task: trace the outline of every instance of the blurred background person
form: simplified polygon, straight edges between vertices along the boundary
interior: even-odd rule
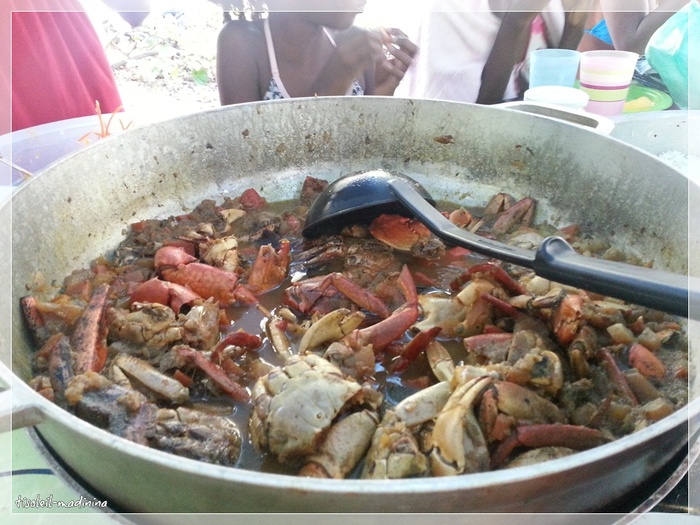
[[[120,108],[122,103],[113,73],[98,36],[79,0],[7,0],[2,3],[0,18],[0,35],[2,54],[0,88],[3,100],[11,100],[11,106],[0,122],[0,134],[50,122],[95,114],[97,102],[104,113],[114,112]],[[124,17],[131,25],[140,24],[148,13],[149,0],[105,0],[106,4],[124,12]]]
[[[641,55],[645,53],[646,46],[654,32],[681,8],[688,4],[688,0],[599,0],[596,21],[582,40],[579,50],[612,49],[635,52]]]
[[[543,48],[556,48],[575,49],[580,41],[588,14],[589,1],[535,0],[474,0],[467,2],[460,0],[432,0],[425,3],[420,25],[415,40],[420,50],[414,62],[396,92],[400,96],[449,100],[490,104],[519,98],[527,87],[527,56],[533,50]]]
[[[217,82],[222,105],[270,99],[333,95],[392,95],[416,52],[416,47],[398,29],[380,30],[367,30],[354,25],[355,17],[362,12],[365,2],[361,0],[268,0],[267,5],[269,11],[266,15],[253,7],[226,24],[219,35],[217,49]]]

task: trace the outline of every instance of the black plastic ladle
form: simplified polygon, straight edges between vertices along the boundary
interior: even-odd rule
[[[303,232],[304,237],[314,238],[324,234],[337,233],[345,226],[355,223],[367,223],[382,213],[394,213],[418,218],[435,235],[449,244],[465,247],[477,253],[532,269],[536,275],[563,284],[583,289],[683,317],[688,317],[689,300],[700,301],[700,286],[697,279],[668,272],[585,256],[577,253],[562,237],[547,237],[534,252],[477,235],[454,225],[433,207],[434,201],[422,186],[409,177],[378,170],[342,177],[329,185],[310,207]]]

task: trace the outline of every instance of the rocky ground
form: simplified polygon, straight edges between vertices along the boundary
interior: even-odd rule
[[[126,111],[131,119],[140,125],[219,106],[215,74],[216,39],[223,22],[222,10],[206,0],[190,0],[186,2],[153,2],[155,8],[141,24],[134,29],[115,13],[108,11],[93,13],[104,48],[114,72]]]
[[[128,117],[138,126],[180,115],[220,107],[216,82],[216,40],[223,23],[223,9],[209,0],[151,0],[151,12],[140,25],[132,28],[122,17],[107,8],[100,2],[83,2],[97,30],[116,77]],[[368,0],[364,14],[358,16],[356,23],[370,27],[384,25],[405,28],[411,21],[410,10],[399,8],[404,0]]]

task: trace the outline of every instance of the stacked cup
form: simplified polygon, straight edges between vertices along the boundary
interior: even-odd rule
[[[554,86],[573,87],[575,82],[579,67],[579,62],[581,53],[575,50],[561,49],[539,49],[532,52],[529,57],[530,65],[530,70],[529,87],[533,88],[541,86]]]
[[[603,116],[614,116],[622,113],[639,55],[631,52],[612,50],[603,50],[599,51],[588,51],[581,54],[580,75],[580,89],[588,94],[589,100],[586,110]]]

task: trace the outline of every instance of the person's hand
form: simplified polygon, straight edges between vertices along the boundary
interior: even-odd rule
[[[338,35],[335,52],[332,60],[342,69],[351,73],[350,77],[354,78],[362,72],[385,59],[384,44],[390,40],[389,35],[382,32],[369,30],[354,26]]]
[[[411,64],[418,50],[416,44],[409,40],[407,36],[401,31],[394,28],[386,30],[387,38],[384,45],[386,52],[384,56],[377,66],[375,74],[375,94],[380,95],[391,96],[400,82],[403,78],[408,68]]]

